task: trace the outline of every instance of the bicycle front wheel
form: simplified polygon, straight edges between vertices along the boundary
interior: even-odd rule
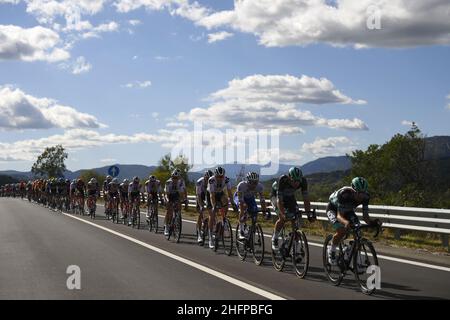
[[[282,271],[285,265],[287,255],[286,252],[288,243],[285,239],[285,232],[284,227],[279,234],[278,237],[278,245],[275,251],[272,248],[272,263],[274,267],[277,271]]]
[[[306,236],[304,232],[299,229],[294,237],[292,246],[291,255],[293,265],[297,276],[301,278],[305,277],[308,271],[309,263],[309,249],[307,240]]]
[[[331,247],[333,235],[329,234],[326,238],[324,242],[323,249],[323,265],[325,273],[330,282],[335,286],[339,286],[345,275],[345,264],[343,254],[342,241],[339,245],[339,250],[336,251],[336,263],[334,264],[330,263],[328,255],[328,251]]]
[[[359,244],[357,250],[353,256],[353,270],[357,282],[360,286],[362,292],[368,295],[372,294],[376,289],[374,283],[369,289],[367,280],[373,273],[367,273],[367,269],[371,266],[378,266],[378,261],[375,249],[370,241],[366,239],[362,239]]]
[[[240,240],[239,237],[240,230],[239,229],[239,222],[236,227],[235,234],[236,241],[235,239],[237,255],[242,261],[246,259],[247,252],[246,247],[246,239]]]
[[[264,234],[262,229],[260,225],[256,224],[254,228],[254,231],[252,235],[251,242],[251,246],[253,258],[256,265],[261,265],[264,259],[265,252],[264,239]]]
[[[233,235],[230,221],[226,218],[224,219],[223,228],[223,238],[224,252],[229,256],[231,256],[233,252]]]
[[[181,212],[177,212],[179,213],[176,213],[174,224],[174,237],[177,243],[179,243],[181,237],[182,227],[182,221]]]

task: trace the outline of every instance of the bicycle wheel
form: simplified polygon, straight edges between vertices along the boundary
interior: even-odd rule
[[[256,265],[261,265],[264,259],[265,252],[264,239],[264,234],[262,229],[260,225],[256,224],[254,227],[254,231],[251,236],[251,246],[253,258]]]
[[[328,257],[328,249],[331,245],[331,240],[332,242],[333,235],[329,234],[326,238],[324,242],[323,249],[323,266],[327,277],[332,284],[336,286],[339,286],[345,275],[345,264],[343,255],[342,242],[339,244],[339,248],[336,252],[336,265],[330,264]]]
[[[155,233],[158,233],[158,229],[159,219],[158,215],[157,208],[155,208],[153,213],[152,216],[152,221],[153,227],[155,231]]]
[[[236,250],[239,258],[243,261],[246,259],[247,253],[246,243],[246,239],[240,240],[239,239],[240,230],[239,229],[239,222],[236,227],[235,233],[236,241],[235,239],[236,245]],[[243,228],[247,228],[246,224]]]
[[[227,217],[224,219],[223,230],[223,240],[224,252],[229,256],[231,256],[233,252],[233,234],[231,224]]]
[[[292,244],[291,253],[291,257],[294,268],[297,276],[301,278],[305,277],[308,271],[309,263],[309,249],[307,240],[306,236],[304,232],[300,230],[298,230],[296,235]]]
[[[378,261],[377,257],[376,252],[371,242],[366,239],[362,239],[359,244],[357,251],[353,255],[353,271],[355,275],[356,280],[360,287],[363,293],[369,295],[373,293],[377,289],[374,287],[369,289],[367,285],[367,279],[373,274],[366,273],[367,269],[370,265],[378,266]]]
[[[277,271],[282,271],[285,265],[287,254],[287,249],[288,241],[285,241],[286,237],[285,236],[285,229],[283,228],[279,234],[278,239],[278,249],[274,251],[272,248],[272,263],[274,267]]]
[[[177,212],[175,215],[175,219],[173,228],[174,232],[174,238],[176,241],[176,243],[179,243],[181,237],[182,227],[182,221],[181,212]]]
[[[204,219],[202,227],[202,241],[201,245],[205,245],[206,241],[206,238],[209,232],[209,218],[205,218],[207,219]]]

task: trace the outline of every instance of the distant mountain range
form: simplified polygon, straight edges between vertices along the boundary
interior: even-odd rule
[[[351,162],[349,157],[345,156],[338,156],[334,157],[326,157],[317,159],[300,166],[305,176],[317,173],[325,173],[339,171],[346,171],[351,169]],[[436,160],[450,158],[450,136],[435,136],[426,139],[426,158]],[[156,166],[134,165],[126,165],[116,164],[120,170],[119,179],[130,178],[134,176],[138,176],[142,178],[146,177],[156,169]],[[261,168],[270,166],[268,165],[263,166],[256,164],[244,165],[237,163],[232,164],[227,164],[223,165],[229,178],[235,180],[241,171],[245,173],[251,171],[260,172]],[[27,180],[32,177],[31,172],[22,172],[10,170],[8,171],[0,171],[0,175],[9,176],[14,178]],[[276,174],[269,176],[262,176],[261,180],[268,180],[287,172],[290,167],[297,164],[279,164],[278,170]],[[66,171],[65,177],[69,179],[76,179],[84,170],[79,170],[75,171]],[[196,172],[189,172],[189,180],[196,180],[203,174],[204,170]],[[102,175],[107,175],[109,166],[105,166],[100,168],[88,169],[86,170],[93,170]]]

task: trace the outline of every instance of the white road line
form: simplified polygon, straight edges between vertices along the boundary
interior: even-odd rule
[[[381,259],[397,262],[416,266],[428,268],[443,271],[450,272],[450,268],[441,266],[424,263],[415,261],[398,258],[382,255],[377,255],[378,258]],[[308,244],[314,246],[322,248],[324,244],[312,242],[308,242]],[[184,222],[192,223],[196,223],[196,221],[189,220],[183,219]],[[271,238],[271,235],[263,235],[267,238]],[[160,215],[159,215],[161,217],[165,217]]]
[[[190,266],[194,268],[216,277],[237,286],[268,299],[273,300],[286,300],[286,299],[270,292],[244,282],[202,265],[169,252],[136,239],[113,230],[88,221],[66,213],[62,213],[66,216],[80,221],[125,239],[151,250],[168,257]]]

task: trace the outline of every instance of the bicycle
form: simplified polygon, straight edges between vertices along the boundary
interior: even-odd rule
[[[221,203],[216,203],[216,208],[214,208],[216,215],[216,224],[215,233],[213,234],[214,244],[214,250],[216,253],[219,247],[219,244],[221,244],[223,248],[226,255],[231,256],[233,251],[233,236],[232,231],[231,224],[229,220],[226,216],[225,208],[222,207]],[[222,216],[217,221],[217,213],[220,212]]]
[[[96,211],[96,196],[94,195],[90,195],[87,200],[87,204],[89,212],[91,219],[95,219]]]
[[[127,225],[128,218],[130,215],[130,206],[129,202],[128,197],[121,199],[121,211],[122,215],[121,218],[123,222],[124,225]]]
[[[361,225],[356,215],[352,215],[350,222],[350,227],[345,236],[341,241],[336,252],[336,265],[329,264],[328,255],[328,249],[331,245],[333,235],[329,234],[324,241],[323,252],[323,264],[326,275],[330,282],[335,286],[339,286],[348,271],[354,272],[356,282],[359,283],[361,290],[364,294],[371,295],[375,290],[375,288],[369,289],[367,286],[367,278],[371,275],[366,273],[368,267],[372,265],[378,266],[378,261],[376,252],[371,242],[362,236],[363,229],[376,228],[376,232],[374,238],[378,236],[381,230],[381,222],[378,221],[376,226],[368,225]],[[351,233],[354,239],[346,243],[345,241]],[[371,256],[373,261],[369,261]],[[336,270],[332,269],[336,266]]]
[[[254,212],[249,212],[248,207],[245,213],[246,218],[249,214],[251,217],[251,224],[249,227],[245,222],[244,227],[244,233],[245,237],[241,241],[239,238],[240,230],[239,225],[239,221],[236,227],[236,239],[235,244],[237,253],[240,259],[240,260],[244,261],[248,253],[252,253],[254,261],[256,265],[261,265],[264,259],[265,251],[264,238],[264,234],[262,229],[259,223],[257,223],[257,214],[267,212],[270,216],[270,211],[258,210]]]
[[[140,197],[136,197],[136,200],[135,198],[132,205],[131,218],[131,222],[132,228],[138,227],[136,228],[140,229]]]
[[[204,246],[205,243],[207,243],[206,238],[209,233],[209,219],[208,214],[205,214],[205,212],[208,213],[208,211],[206,208],[202,208],[202,214],[203,218],[202,221],[202,225],[200,229],[202,241],[203,242],[199,243],[200,246]],[[197,236],[198,238],[198,233]]]
[[[272,261],[274,268],[278,271],[282,271],[285,266],[287,258],[290,257],[296,274],[299,278],[304,278],[307,274],[309,266],[309,247],[305,233],[301,229],[301,221],[302,213],[306,213],[306,212],[297,209],[293,217],[290,219],[292,228],[290,234],[286,234],[285,225],[280,232],[278,238],[278,250],[272,250]],[[309,217],[315,217],[315,208],[312,213],[307,213],[307,214],[311,222],[314,218]]]
[[[179,208],[179,202],[178,200],[176,201],[171,203],[173,206],[173,214],[171,222],[170,222],[168,235],[166,237],[169,241],[173,234],[173,236],[174,240],[175,238],[176,243],[179,243],[181,235],[182,229],[182,221],[181,210],[177,209]]]
[[[148,199],[147,204],[147,219],[146,219],[149,231],[151,232],[154,228],[156,234],[157,232],[158,234],[158,199],[156,198],[151,198],[153,199]]]
[[[119,202],[117,196],[112,196],[112,200],[111,198],[108,202],[110,206],[110,210],[108,210],[108,216],[110,216],[111,217],[107,219],[111,219],[113,223],[119,223]]]

